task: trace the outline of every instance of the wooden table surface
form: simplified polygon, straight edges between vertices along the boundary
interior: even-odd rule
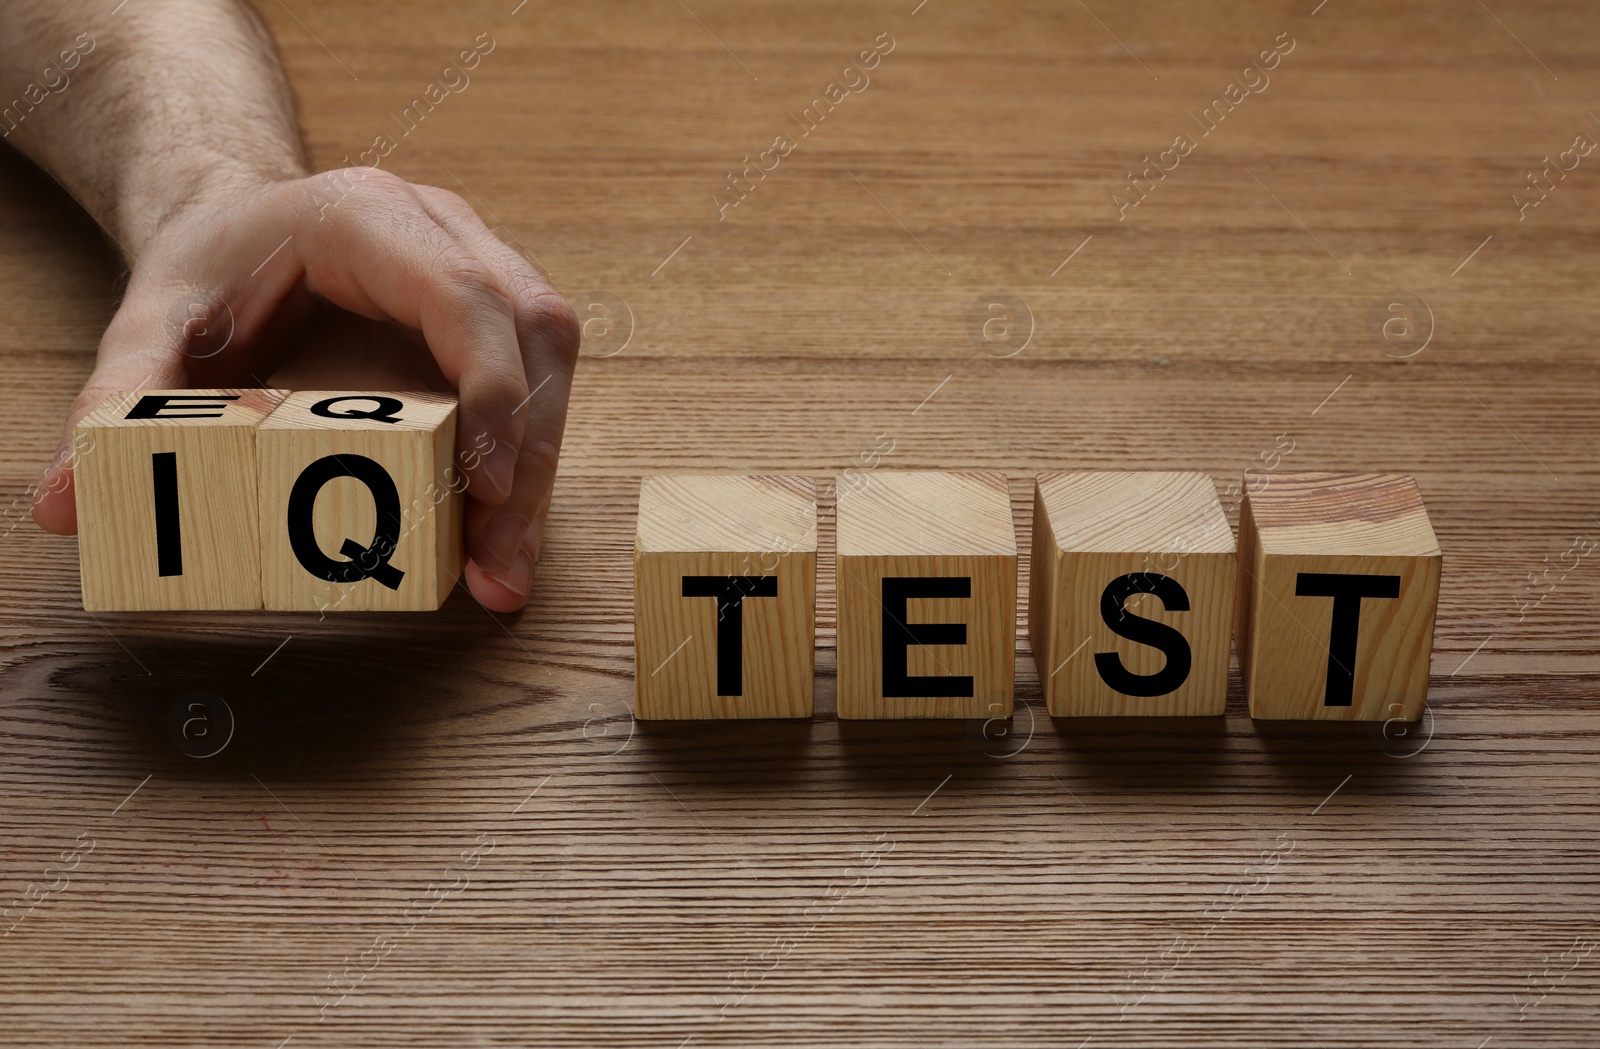
[[[1597,331],[1600,327],[1600,156],[1559,155],[1581,134],[1600,140],[1600,14],[1577,2],[1249,3],[864,4],[375,2],[261,4],[285,54],[315,163],[326,168],[392,134],[391,170],[464,193],[505,237],[540,259],[589,324],[536,598],[522,614],[496,618],[459,591],[437,615],[86,615],[79,604],[76,545],[10,516],[0,541],[0,889],[0,1044],[36,1046],[1165,1046],[1572,1046],[1600,1044],[1600,775]],[[1010,724],[836,721],[831,558],[822,558],[817,718],[807,723],[633,723],[630,550],[639,475],[687,468],[831,475],[876,461],[878,469],[982,467],[1008,474],[1025,562],[1032,474],[1071,467],[1202,469],[1225,487],[1246,469],[1371,468],[1417,476],[1446,556],[1427,719],[1383,730],[1251,722],[1237,689],[1223,720],[1052,721],[1020,633],[1017,713]],[[44,175],[1,155],[0,496],[21,511],[117,299],[120,277],[95,228]],[[482,33],[494,50],[409,136],[391,119]],[[235,730],[215,757],[187,757],[168,736],[195,693]],[[796,119],[855,56],[878,45],[880,62],[808,135]],[[1200,114],[1274,40],[1287,52],[1213,131]],[[1195,147],[1120,217],[1112,194],[1184,132]],[[727,172],[787,133],[796,144],[719,219]],[[1516,201],[1547,156],[1579,165]],[[831,541],[832,485],[824,485],[824,551]]]

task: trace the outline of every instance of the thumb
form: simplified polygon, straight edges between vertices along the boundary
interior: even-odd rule
[[[73,430],[81,419],[110,395],[125,391],[182,389],[187,385],[181,347],[183,331],[167,321],[165,311],[125,300],[101,341],[95,369],[70,408],[55,454],[33,496],[32,515],[39,527],[59,535],[73,535],[77,530],[73,469],[76,456],[89,449],[76,447]]]

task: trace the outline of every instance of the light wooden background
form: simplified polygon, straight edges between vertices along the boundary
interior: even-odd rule
[[[431,616],[86,615],[79,605],[74,544],[21,524],[0,538],[0,899],[28,912],[0,942],[0,1044],[102,1046],[1175,1046],[1571,1046],[1600,1044],[1598,550],[1597,490],[1600,152],[1583,161],[1521,222],[1511,198],[1529,167],[1600,128],[1597,13],[1579,2],[1255,3],[856,4],[407,2],[262,3],[281,43],[319,166],[353,155],[481,32],[496,49],[389,159],[402,175],[462,191],[593,317],[535,602],[498,620],[461,593]],[[892,443],[879,468],[996,468],[1010,475],[1023,552],[1031,473],[1062,467],[1202,468],[1224,485],[1249,466],[1386,468],[1418,476],[1446,556],[1429,720],[1404,734],[1251,723],[1237,694],[1224,721],[1051,722],[1019,637],[1019,713],[1011,725],[836,722],[831,561],[823,567],[817,718],[808,724],[633,725],[629,552],[638,475],[684,468],[833,474]],[[117,298],[118,275],[94,228],[46,178],[0,155],[0,495],[25,502]],[[1282,32],[1297,45],[1255,94],[1120,223],[1109,195]],[[711,194],[881,32],[897,42],[872,77],[719,223]],[[168,712],[192,689],[221,698],[238,722],[222,753],[197,761],[168,741]],[[974,340],[972,306],[1017,299],[1032,313],[1030,339]],[[1387,342],[1368,316],[1405,296],[1425,301],[1433,323]],[[607,334],[589,302],[625,303],[631,319]]]

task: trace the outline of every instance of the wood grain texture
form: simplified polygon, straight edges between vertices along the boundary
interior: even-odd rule
[[[722,475],[648,476],[641,481],[633,561],[635,715],[641,719],[806,718],[813,715],[817,538],[816,483],[801,477]],[[708,585],[720,578],[730,587],[720,594],[712,584],[687,597],[691,579]]]
[[[1414,478],[1395,474],[1332,472],[1296,472],[1273,475],[1244,496],[1240,520],[1238,643],[1242,680],[1254,718],[1411,722],[1420,718],[1426,701],[1443,557]]]
[[[73,435],[74,489],[79,523],[78,548],[83,607],[90,612],[202,609],[251,610],[263,608],[258,503],[257,429],[284,398],[282,390],[147,391],[113,395],[79,420]]]
[[[462,526],[464,478],[455,463],[458,404],[454,397],[424,392],[296,391],[288,395],[258,429],[263,607],[273,611],[433,611],[443,604],[462,573]],[[312,527],[298,549],[292,538],[292,521],[308,516]],[[292,505],[297,489],[309,502],[309,513]]]
[[[0,1042],[8,1045],[318,1047],[1013,1047],[1593,1047],[1600,1004],[1600,909],[1600,559],[1599,369],[1600,169],[1590,156],[1519,223],[1510,193],[1600,111],[1600,17],[1590,4],[1553,2],[1304,3],[928,4],[674,4],[358,3],[260,5],[284,52],[315,164],[351,159],[481,31],[497,46],[389,158],[394,171],[464,194],[497,231],[547,264],[588,325],[533,602],[517,617],[489,616],[461,590],[429,617],[156,613],[95,620],[79,606],[75,542],[37,532],[25,511],[121,287],[102,236],[46,175],[0,153],[0,418],[0,594],[0,934]],[[1016,711],[1010,722],[838,721],[833,482],[819,483],[817,719],[792,723],[634,723],[631,558],[640,476],[695,471],[832,475],[956,467],[1006,473],[1026,583],[1034,474],[1057,469],[1204,470],[1234,517],[1240,476],[1310,468],[1414,475],[1445,552],[1427,716],[1415,727],[1252,722],[1236,676],[1222,719],[1049,719],[1030,649],[1018,635]],[[1109,194],[1283,30],[1298,42],[1255,94],[1120,223]],[[897,42],[870,78],[719,223],[711,195],[882,31]],[[168,713],[194,690],[226,700],[237,724],[226,749],[199,761],[169,742]],[[1032,310],[1032,341],[1012,341],[972,341],[971,306],[1008,290]],[[1431,342],[1376,338],[1398,291],[1432,310]]]
[[[941,718],[1007,719],[1012,714],[1015,677],[1017,552],[1007,478],[1001,473],[972,471],[881,471],[860,477],[842,476],[836,485],[836,599],[838,619],[838,716],[846,719]]]
[[[1035,483],[1028,633],[1050,714],[1060,716],[1193,716],[1222,714],[1226,709],[1238,571],[1234,537],[1210,476],[1196,471],[1060,471],[1040,474]],[[1162,625],[1182,635],[1172,654],[1150,643],[1174,646],[1167,638],[1130,639],[1123,614]],[[1121,614],[1107,617],[1103,604],[1105,593],[1126,580],[1117,602]],[[1146,680],[1129,683],[1140,695],[1121,690],[1118,672]],[[1110,672],[1099,667],[1103,655],[1117,660]]]

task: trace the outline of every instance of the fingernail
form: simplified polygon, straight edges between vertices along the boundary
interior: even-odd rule
[[[533,566],[533,560],[525,549],[518,552],[514,561],[505,573],[487,572],[488,576],[521,597],[526,597],[531,589]]]
[[[510,445],[497,440],[488,453],[484,455],[481,470],[488,484],[496,490],[502,498],[510,496],[513,485],[517,454]]]
[[[529,519],[525,516],[513,513],[503,513],[493,517],[479,532],[479,540],[485,554],[494,560],[494,565],[485,567],[506,568],[511,566],[529,531],[530,526]]]

